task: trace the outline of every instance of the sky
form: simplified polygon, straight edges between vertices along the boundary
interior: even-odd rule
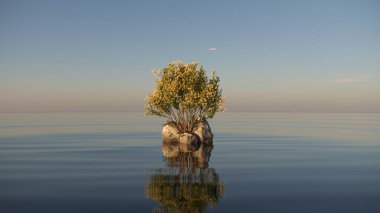
[[[177,0],[155,1],[96,1],[70,0],[60,1],[52,0],[40,1],[0,0],[0,112],[25,112],[144,111],[144,97],[155,88],[155,79],[151,71],[165,66],[172,61],[179,59],[186,63],[196,61],[205,67],[209,74],[214,69],[220,78],[223,94],[226,98],[225,105],[229,111],[270,112],[380,112],[380,1],[374,0],[286,0],[226,1],[200,0],[185,1]]]

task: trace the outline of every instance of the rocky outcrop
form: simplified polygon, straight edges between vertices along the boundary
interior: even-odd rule
[[[179,142],[182,144],[196,144],[198,141],[198,137],[196,135],[188,133],[182,133],[184,134],[180,134],[179,138]]]
[[[204,118],[198,118],[197,121],[199,124],[194,133],[182,133],[184,134],[179,133],[177,129],[170,123],[164,125],[162,132],[162,137],[164,142],[178,142],[182,144],[194,144],[198,142],[203,143],[212,144],[213,134],[209,125],[206,119]]]
[[[169,123],[169,124],[164,125],[162,132],[162,135],[163,141],[168,142],[179,142],[180,136],[180,134],[176,128]]]
[[[198,118],[198,120],[199,124],[197,128],[194,132],[194,134],[198,136],[200,141],[204,142],[205,143],[211,143],[213,138],[213,134],[209,125],[206,119],[204,117],[202,118]]]

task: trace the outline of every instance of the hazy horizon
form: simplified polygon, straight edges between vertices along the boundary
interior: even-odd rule
[[[380,1],[367,0],[363,1],[348,0],[344,1],[240,1],[236,2],[220,1],[193,1],[189,2],[167,1],[163,2],[139,1],[35,1],[16,1],[0,1],[0,112],[142,112],[144,108],[144,97],[155,87],[155,77],[150,72],[180,58],[186,63],[197,61],[209,72],[215,70],[220,77],[227,108],[233,112],[380,112],[380,5]]]

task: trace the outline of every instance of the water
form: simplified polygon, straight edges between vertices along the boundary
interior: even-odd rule
[[[380,212],[380,114],[361,114],[247,113],[226,113],[217,115],[210,123],[215,135],[213,147],[196,147],[198,158],[191,157],[192,153],[173,153],[178,147],[162,147],[160,131],[164,120],[135,113],[2,113],[0,117],[0,213],[21,212],[170,212],[177,208],[183,211],[202,212],[370,212]]]

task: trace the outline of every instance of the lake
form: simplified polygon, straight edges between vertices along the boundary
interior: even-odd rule
[[[0,213],[37,212],[174,212],[178,209],[182,212],[362,212],[380,212],[380,114],[358,113],[231,113],[220,113],[209,122],[215,135],[213,146],[189,148],[162,144],[161,130],[164,119],[145,116],[141,113],[0,113]]]

